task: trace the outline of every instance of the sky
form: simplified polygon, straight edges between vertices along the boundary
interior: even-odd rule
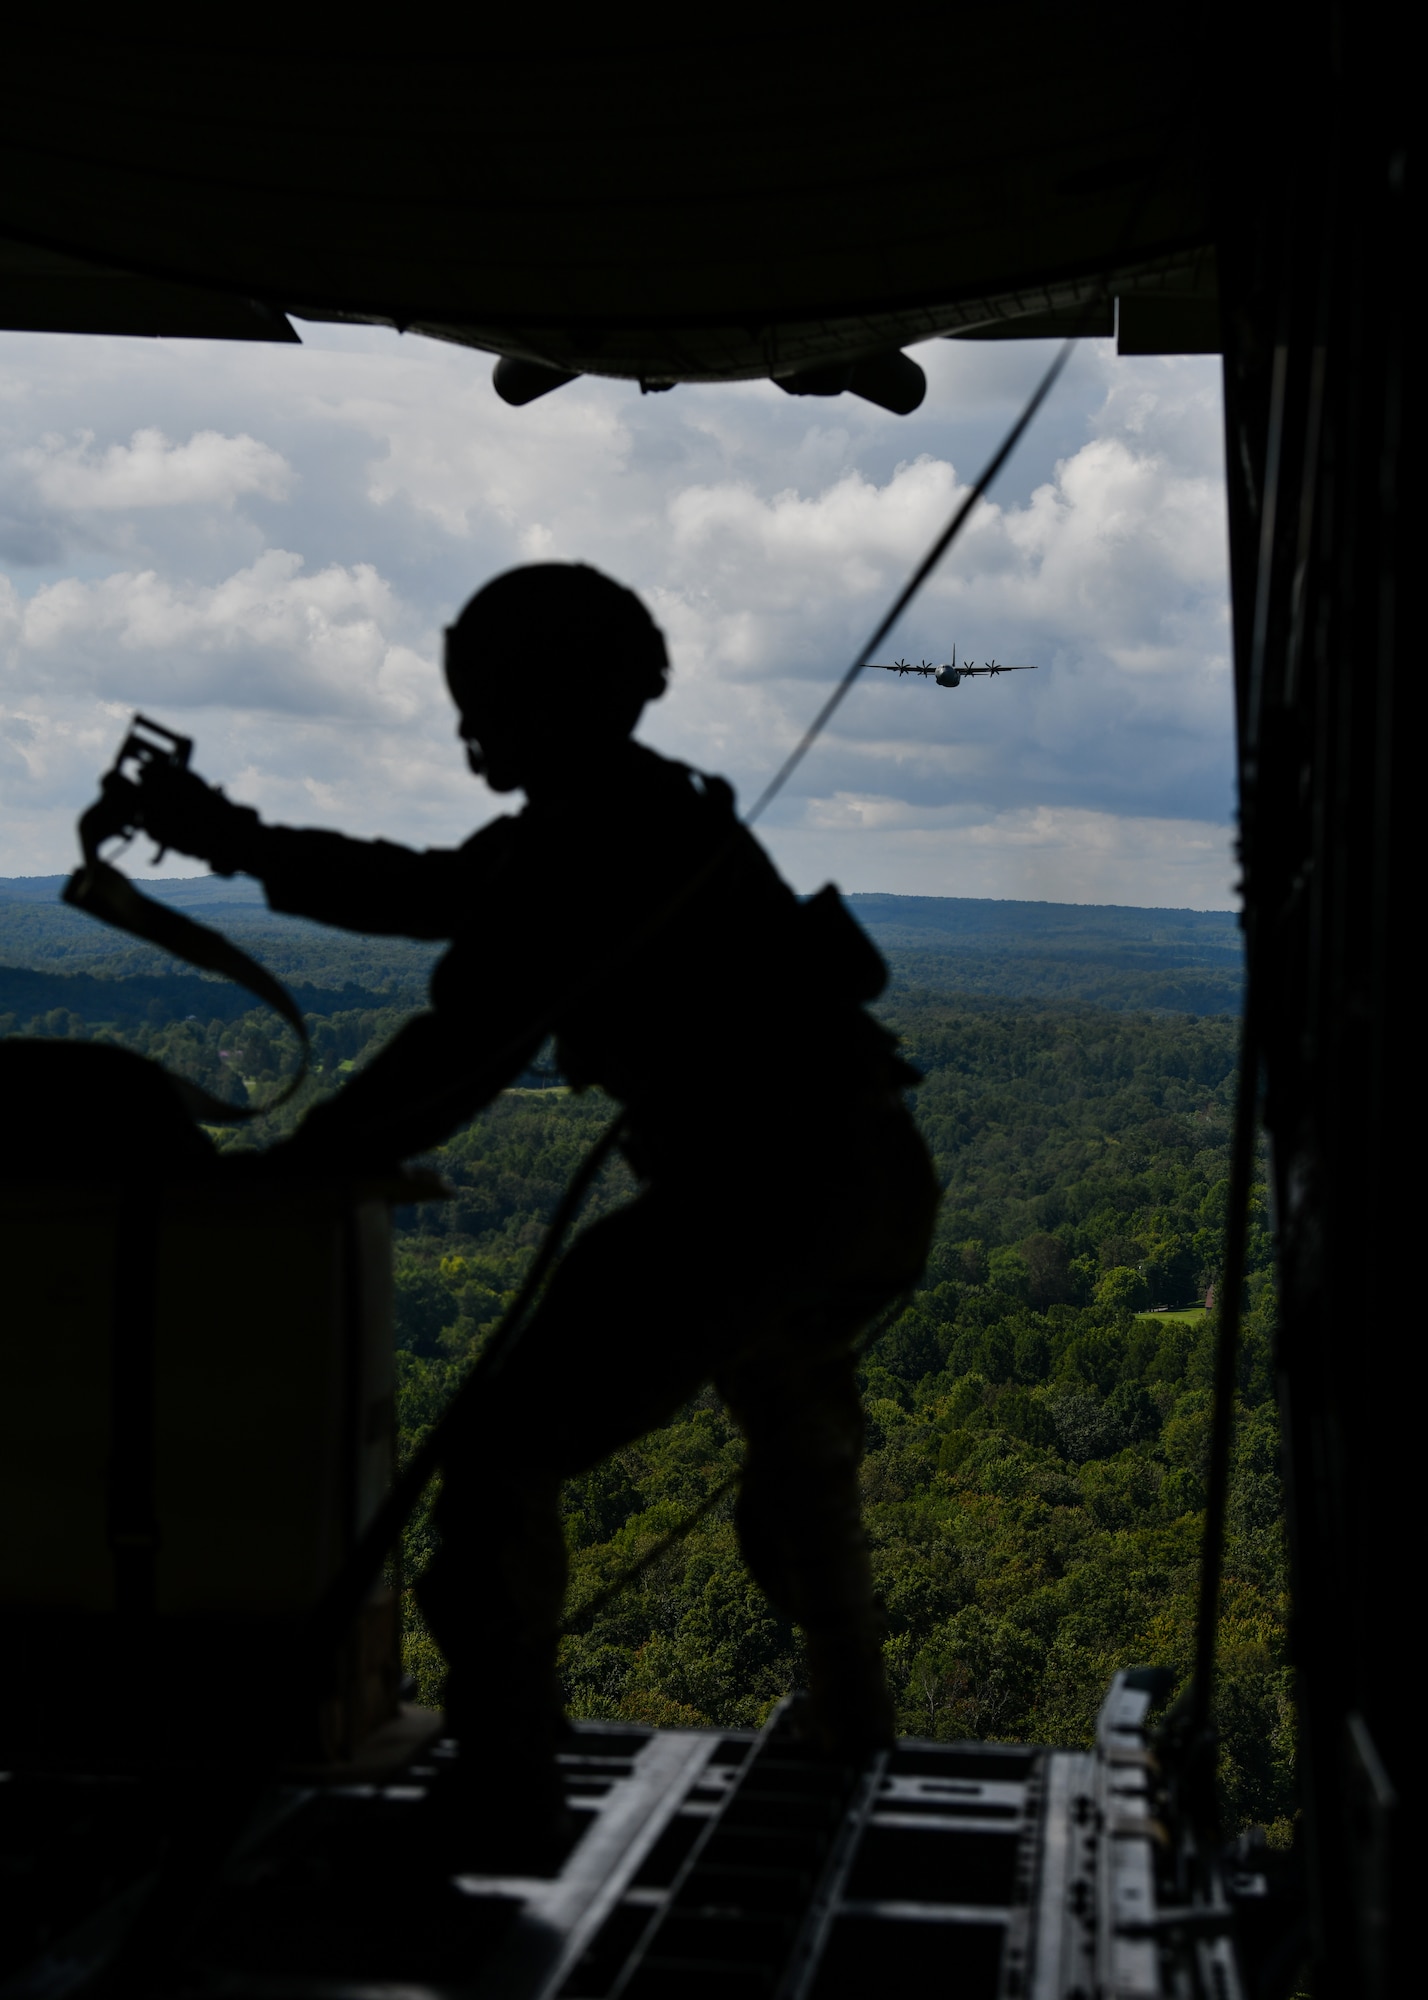
[[[929,342],[914,350],[930,379],[923,408],[901,419],[851,397],[794,399],[767,382],[642,394],[636,386],[585,378],[521,410],[498,401],[486,355],[388,331],[299,325],[303,346],[0,333],[0,876],[60,873],[75,861],[74,827],[136,708],[195,739],[194,767],[270,819],[430,845],[453,844],[513,801],[494,797],[466,771],[440,675],[441,631],[482,581],[524,560],[586,560],[640,591],[670,641],[672,685],[638,732],[658,750],[729,777],[746,806],[758,795],[989,456],[1054,351],[1043,342]],[[1212,357],[1117,359],[1110,342],[1084,340],[1009,467],[889,642],[883,657],[1033,661],[1039,671],[943,689],[868,672],[759,828],[795,887],[1199,908],[1234,906],[1232,720],[1219,364]],[[148,846],[136,842],[123,865],[146,876]]]

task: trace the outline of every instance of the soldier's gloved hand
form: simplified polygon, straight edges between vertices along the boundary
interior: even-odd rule
[[[143,765],[137,785],[144,830],[160,845],[208,861],[216,873],[230,875],[247,866],[255,851],[260,825],[257,811],[231,803],[219,788],[210,786],[188,769],[158,759]]]

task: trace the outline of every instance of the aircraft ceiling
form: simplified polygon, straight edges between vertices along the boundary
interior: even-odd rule
[[[87,32],[29,27],[10,44],[12,89],[0,151],[0,325],[12,328],[293,340],[292,318],[389,324],[556,368],[668,383],[792,375],[944,333],[990,337],[1111,328],[1105,290],[1143,300],[1159,331],[1133,352],[1218,345],[1193,333],[1214,312],[1210,216],[1198,161],[1198,64],[1189,13],[1036,5],[984,16],[952,9],[841,28],[848,17],[808,16],[800,27],[752,30],[747,16],[696,29],[662,14],[621,11],[605,33],[595,15],[506,17],[458,40],[406,33],[389,17],[362,44],[348,16],[321,39],[309,26],[279,40],[208,26]]]

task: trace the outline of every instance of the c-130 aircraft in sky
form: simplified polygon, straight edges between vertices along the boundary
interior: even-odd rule
[[[957,663],[954,644],[951,662],[941,665],[924,661],[914,664],[900,659],[892,663],[867,663],[874,670],[887,671],[901,675],[913,674],[932,678],[937,686],[956,688],[965,677],[980,675],[992,676],[1011,671],[1037,670],[1035,665],[1002,665],[993,661],[979,666]]]

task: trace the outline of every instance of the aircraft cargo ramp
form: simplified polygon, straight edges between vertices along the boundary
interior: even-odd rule
[[[822,2000],[943,1990],[961,2000],[1127,2000],[1160,1993],[1234,2000],[1245,1990],[1232,1938],[1237,1914],[1265,1893],[1262,1877],[1223,1874],[1168,1833],[1143,1723],[1151,1699],[1134,1674],[1116,1677],[1091,1752],[905,1739],[858,1770],[815,1759],[797,1743],[787,1702],[760,1734],[578,1724],[561,1760],[575,1836],[562,1861],[542,1875],[451,1873],[434,1838],[433,1792],[455,1758],[480,1760],[481,1746],[441,1740],[429,1711],[407,1711],[383,1768],[255,1787],[237,1799],[214,1792],[209,1825],[191,1792],[182,1803],[134,1783],[25,1775],[0,1786],[0,1861],[13,1863],[15,1834],[43,1819],[51,1835],[10,1906],[0,1993],[250,1996],[255,2000],[457,2000],[657,2000],[676,1995]]]

